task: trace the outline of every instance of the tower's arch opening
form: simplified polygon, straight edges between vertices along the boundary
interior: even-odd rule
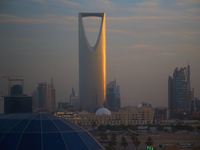
[[[102,17],[84,17],[82,18],[85,32],[86,36],[87,39],[91,47],[94,47],[97,41],[101,25]]]

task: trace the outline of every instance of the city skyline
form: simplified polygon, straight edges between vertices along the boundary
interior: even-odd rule
[[[116,0],[109,1],[103,0],[87,1],[89,0],[73,1],[67,1],[59,0],[55,2],[54,0],[46,1],[38,0],[26,1],[20,0],[16,1],[0,1],[0,65],[0,90],[5,96],[7,93],[7,79],[1,76],[18,76],[24,79],[24,93],[31,95],[36,88],[39,82],[48,82],[53,78],[56,91],[56,97],[57,101],[69,101],[72,86],[79,95],[78,62],[78,12],[105,12],[107,17],[107,79],[107,83],[116,78],[120,86],[121,102],[122,106],[131,105],[136,105],[142,101],[150,103],[154,106],[168,106],[168,76],[172,76],[172,70],[177,67],[180,68],[188,65],[188,60],[191,67],[191,88],[194,88],[194,97],[200,97],[200,62],[200,45],[199,41],[200,37],[200,4],[199,0],[194,0],[190,1],[184,0],[175,0],[163,1],[159,0],[139,1],[130,1],[123,2]],[[86,25],[89,41],[95,41],[99,23],[89,20]]]

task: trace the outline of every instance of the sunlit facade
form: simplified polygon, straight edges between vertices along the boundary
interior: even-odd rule
[[[79,94],[81,106],[82,109],[85,109],[91,112],[95,111],[99,108],[103,107],[106,99],[106,14],[104,13],[79,13]],[[83,17],[100,17],[101,19],[101,23],[97,40],[93,48],[89,43],[86,36],[83,21]]]
[[[76,124],[79,124],[84,126],[88,126],[92,125],[93,122],[97,122],[95,123],[99,125],[101,124],[106,125],[106,124],[115,125],[120,125],[122,124],[127,125],[131,124],[132,125],[138,125],[153,124],[154,117],[155,111],[151,106],[141,106],[139,107],[135,106],[132,106],[121,109],[118,110],[120,111],[115,112],[111,112],[111,114],[107,113],[107,112],[101,115],[96,114],[92,113],[84,114],[80,113],[76,115],[72,115],[71,117],[66,117],[66,119]]]

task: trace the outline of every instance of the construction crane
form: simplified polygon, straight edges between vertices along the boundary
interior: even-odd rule
[[[16,75],[14,76],[3,76],[3,78],[7,78],[8,82],[8,96],[10,96],[10,78],[19,77],[23,75]],[[21,79],[20,78],[20,80],[21,80]]]

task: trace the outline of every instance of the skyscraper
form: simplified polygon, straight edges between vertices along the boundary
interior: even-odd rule
[[[190,109],[191,103],[191,99],[192,99],[194,94],[191,90],[190,71],[190,67],[189,65],[186,67],[182,68],[181,67],[179,71],[178,68],[175,69],[173,74],[173,78],[170,76],[169,75],[168,82],[168,105],[170,112],[170,114],[183,113],[187,113]]]
[[[106,90],[107,94],[106,92],[107,99],[106,97],[107,103],[107,108],[111,110],[115,109],[119,109],[121,105],[120,96],[120,88],[118,84],[116,87],[116,78],[115,80],[110,82],[110,83],[107,84],[107,92]]]
[[[89,111],[92,112],[96,111],[97,109],[103,107],[103,103],[105,102],[106,98],[106,14],[104,13],[79,13],[79,95],[81,104],[81,108]],[[86,36],[83,21],[83,17],[100,17],[101,19],[101,23],[99,32],[97,40],[93,48],[89,43]]]
[[[51,84],[45,83],[47,82],[39,83],[37,90],[37,92],[35,92],[33,98],[34,96],[34,107],[36,108],[40,108],[50,111],[54,111],[56,108],[56,96],[55,89],[53,84],[53,80],[52,79]],[[38,95],[38,99],[37,97]]]

